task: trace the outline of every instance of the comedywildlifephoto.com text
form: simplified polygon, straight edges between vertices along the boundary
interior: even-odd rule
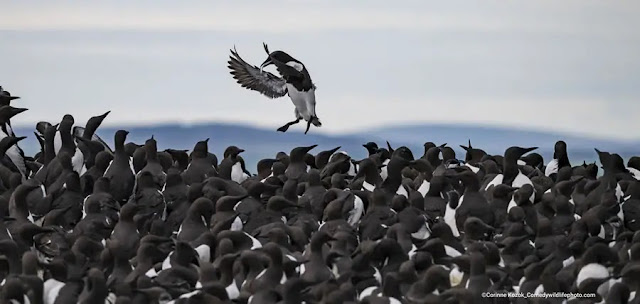
[[[597,294],[593,293],[567,293],[563,292],[543,293],[535,293],[527,292],[529,293],[515,292],[485,292],[481,294],[483,298],[562,298],[566,299],[581,298],[595,298]]]

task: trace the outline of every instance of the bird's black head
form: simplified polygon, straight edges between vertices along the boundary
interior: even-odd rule
[[[266,43],[263,43],[263,46],[268,56],[266,60],[261,64],[260,68],[261,70],[268,66],[272,64],[274,64],[271,58],[271,54],[269,51],[268,47]]]
[[[264,48],[268,56],[266,60],[261,64],[260,68],[261,70],[268,66],[272,64],[276,64],[279,68],[283,65],[289,65],[300,73],[304,69],[304,65],[303,65],[297,60],[288,54],[282,51],[277,50],[277,51],[270,52],[266,44],[263,43]]]
[[[119,146],[123,148],[124,150],[124,143],[129,132],[125,130],[119,130],[115,133],[114,138],[115,146],[117,147]]]
[[[365,148],[366,148],[370,155],[371,154],[375,154],[379,148],[377,144],[374,142],[368,142],[362,146]]]
[[[20,97],[16,96],[12,96],[9,91],[4,90],[0,85],[0,101],[3,101],[3,105],[8,105],[8,101],[14,100],[16,99],[20,99]]]
[[[273,61],[272,61],[270,56],[268,56],[266,60],[260,65],[260,68],[261,70],[270,65],[273,64]]]
[[[241,149],[236,146],[230,146],[226,148],[224,152],[224,156],[225,158],[230,157],[236,157],[241,153],[245,151],[246,150]]]
[[[554,148],[554,152],[553,156],[554,158],[558,158],[567,153],[567,143],[561,140],[556,142]]]
[[[628,160],[627,167],[633,168],[639,170],[640,170],[640,157],[636,156],[633,156]]]
[[[8,121],[13,117],[16,115],[21,113],[27,110],[26,108],[16,108],[9,105],[4,106],[0,107],[0,119],[3,123]]]
[[[20,141],[26,138],[27,137],[19,137],[7,136],[0,140],[0,151],[9,149],[10,147],[16,144]]]

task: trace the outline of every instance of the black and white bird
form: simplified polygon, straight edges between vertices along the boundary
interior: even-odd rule
[[[269,52],[267,45],[263,44],[268,57],[259,68],[246,62],[240,57],[235,49],[231,50],[231,54],[229,62],[229,67],[233,76],[241,86],[258,92],[270,98],[276,98],[288,95],[291,99],[295,107],[295,112],[296,120],[290,122],[277,129],[278,131],[286,132],[290,126],[298,123],[303,118],[307,123],[305,134],[308,132],[311,124],[317,127],[321,127],[321,122],[316,114],[315,85],[312,81],[308,71],[304,64],[282,51]],[[276,66],[277,71],[282,75],[279,77],[262,69],[272,64]]]
[[[6,137],[16,137],[11,125],[10,119],[19,114],[27,110],[26,108],[16,108],[9,105],[0,106],[0,140]],[[6,154],[9,162],[13,163],[19,172],[22,176],[22,181],[26,180],[27,176],[27,166],[25,160],[25,156],[23,151],[16,142],[7,149]]]
[[[0,106],[3,106],[10,105],[11,101],[13,100],[20,99],[20,97],[18,96],[12,96],[9,91],[4,90],[2,86],[0,86]]]

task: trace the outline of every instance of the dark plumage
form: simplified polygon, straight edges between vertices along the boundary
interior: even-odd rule
[[[15,98],[0,88],[0,201],[0,303],[434,303],[508,303],[511,299],[482,297],[483,292],[569,292],[596,293],[595,302],[635,303],[640,289],[640,207],[639,157],[631,157],[625,166],[623,155],[597,150],[603,171],[601,177],[595,164],[570,165],[566,142],[557,141],[552,161],[545,166],[542,154],[529,153],[533,148],[509,147],[503,155],[491,155],[468,141],[464,160],[457,160],[455,149],[426,141],[418,159],[407,145],[381,148],[373,142],[365,143],[358,160],[333,145],[306,144],[258,160],[255,175],[246,169],[241,149],[233,144],[224,149],[220,165],[212,151],[222,148],[204,139],[196,143],[191,153],[177,146],[158,151],[163,144],[152,137],[142,146],[132,142],[125,144],[128,131],[116,130],[114,153],[95,133],[109,112],[90,118],[85,127],[73,127],[73,117],[66,114],[59,126],[39,121],[35,132],[42,151],[30,158],[14,148],[24,138],[13,133],[9,119],[24,111],[9,104]],[[281,78],[243,62],[234,51],[230,66],[239,84],[273,97],[289,94],[297,108],[296,117],[319,123],[313,111],[299,112],[300,100],[310,101],[314,87],[304,65],[282,51],[268,52],[269,57],[261,67],[275,64]],[[556,303],[554,299],[530,299],[524,301]],[[23,172],[20,159],[29,164]]]

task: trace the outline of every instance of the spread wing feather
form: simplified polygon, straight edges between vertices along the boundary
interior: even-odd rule
[[[229,63],[229,67],[233,76],[242,87],[257,91],[270,98],[276,98],[285,96],[287,93],[286,84],[285,80],[267,71],[262,71],[257,67],[249,64],[240,57],[234,48],[231,52]]]

